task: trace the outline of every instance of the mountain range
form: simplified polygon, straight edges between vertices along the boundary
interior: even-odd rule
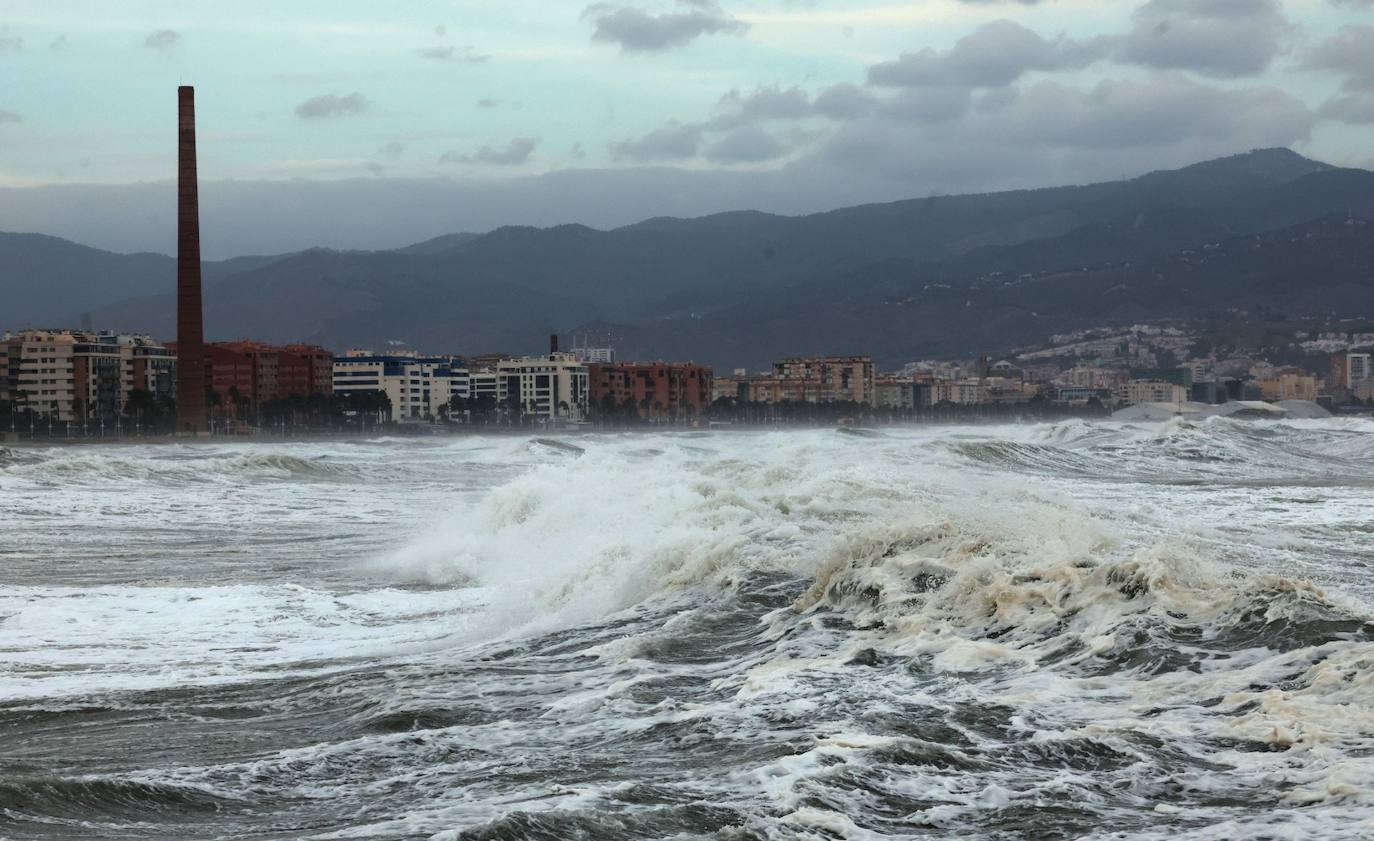
[[[1076,327],[1232,312],[1279,310],[1293,316],[1374,317],[1374,217],[1374,172],[1328,166],[1285,149],[1265,149],[1117,182],[975,195],[931,197],[790,217],[743,211],[690,219],[658,218],[607,231],[575,225],[500,228],[485,234],[456,233],[391,251],[310,250],[286,255],[242,257],[205,264],[206,337],[316,342],[335,349],[400,341],[433,352],[537,351],[549,332],[588,334],[615,344],[623,358],[693,359],[723,368],[756,367],[781,354],[870,353],[881,363],[1004,350]],[[162,254],[111,254],[40,234],[0,234],[0,328],[80,324],[173,337],[175,260]]]

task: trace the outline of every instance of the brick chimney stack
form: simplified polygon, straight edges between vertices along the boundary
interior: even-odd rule
[[[179,86],[178,91],[177,295],[177,434],[198,436],[207,432],[207,419],[205,387],[201,264],[198,210],[198,185],[193,86]]]

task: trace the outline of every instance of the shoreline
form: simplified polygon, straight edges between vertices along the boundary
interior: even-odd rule
[[[503,427],[472,429],[460,427],[418,433],[392,429],[363,432],[306,431],[284,435],[277,434],[182,437],[171,435],[147,436],[41,437],[16,439],[0,436],[0,450],[98,446],[253,443],[258,444],[285,444],[331,442],[379,442],[383,439],[422,441],[466,437],[493,437],[562,438],[598,435],[685,433],[694,434],[828,429],[858,435],[895,428],[1014,425],[1033,425],[1078,420],[1088,423],[1111,422],[1111,416],[1085,417],[1078,414],[1040,417],[927,418],[864,424],[804,423],[750,424],[731,423],[705,427],[680,425],[566,428],[552,429]],[[1374,412],[1335,414],[1332,419],[1357,418],[1374,420]]]

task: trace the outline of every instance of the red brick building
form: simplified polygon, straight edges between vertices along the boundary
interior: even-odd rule
[[[588,365],[589,403],[592,413],[606,416],[630,408],[641,419],[664,422],[691,420],[705,412],[712,400],[712,372],[710,368],[688,363],[609,363]]]
[[[263,404],[274,399],[314,394],[329,395],[333,393],[332,368],[332,353],[320,347],[300,344],[277,346],[251,341],[205,343],[205,383],[221,413],[258,412]]]

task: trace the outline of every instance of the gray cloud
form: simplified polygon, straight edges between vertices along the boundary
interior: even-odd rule
[[[888,180],[945,185],[945,189],[967,191],[974,181],[1012,186],[1040,165],[1080,182],[1086,173],[1133,172],[1137,160],[1199,160],[1258,146],[1288,146],[1309,136],[1315,117],[1304,103],[1275,88],[1234,89],[1203,83],[1177,72],[1139,80],[1107,80],[1085,90],[1048,80],[1017,88],[997,89],[976,97],[968,111],[959,117],[936,121],[907,117],[892,107],[870,117],[845,123],[797,166],[823,167],[861,183]]]
[[[1359,25],[1349,24],[1344,26],[1334,35],[1313,47],[1304,58],[1303,66],[1308,69],[1331,71],[1345,76],[1342,86],[1346,91],[1357,91],[1374,90],[1374,25]]]
[[[710,140],[703,156],[708,160],[723,163],[756,162],[778,158],[789,149],[773,135],[756,124],[771,121],[796,122],[810,117],[816,112],[809,95],[799,87],[784,88],[769,85],[745,94],[736,89],[724,94],[717,103],[714,115],[703,121],[686,123],[672,121],[640,138],[612,144],[610,148],[613,159],[644,162],[653,161],[682,161],[702,155],[702,146]]]
[[[1374,0],[1330,0],[1331,4],[1340,7],[1351,7],[1359,9],[1374,9]]]
[[[0,109],[0,125],[7,123],[18,123],[22,122],[21,116],[17,113],[12,111]]]
[[[588,6],[581,17],[594,25],[593,40],[618,44],[623,52],[656,52],[682,46],[703,35],[720,34],[741,34],[749,28],[748,24],[732,17],[710,0],[678,0],[682,10],[655,14],[636,7],[598,3]]]
[[[477,100],[476,105],[479,109],[493,109],[499,107],[501,104],[501,100],[489,97],[488,97]]]
[[[23,41],[22,37],[13,36],[11,37],[0,37],[0,53],[21,51],[23,47]]]
[[[176,46],[180,40],[180,35],[175,31],[168,29],[164,29],[153,33],[146,37],[143,44],[147,48],[165,51],[169,50]]]
[[[708,127],[714,129],[724,129],[750,124],[760,120],[773,119],[795,120],[811,115],[812,107],[808,94],[797,86],[785,89],[775,86],[758,88],[747,94],[741,94],[737,88],[721,97],[716,106],[717,115],[709,121]]]
[[[480,54],[471,46],[456,47],[451,45],[446,45],[417,50],[417,54],[425,59],[457,63],[483,63],[492,57],[488,54]]]
[[[704,156],[709,160],[719,163],[750,163],[772,160],[781,156],[788,151],[786,147],[768,132],[755,126],[746,126],[733,130],[707,148]]]
[[[903,53],[897,60],[873,65],[867,73],[870,85],[885,87],[941,86],[998,87],[1012,83],[1028,72],[1078,69],[1104,57],[1106,45],[1104,41],[1079,42],[1066,38],[1048,40],[1020,24],[1005,19],[981,25],[972,33],[960,39],[949,51],[939,51],[929,48],[913,53]]]
[[[370,102],[357,91],[343,96],[328,94],[312,97],[296,107],[295,112],[301,119],[315,119],[360,114],[368,109]]]
[[[69,45],[69,40],[65,34],[61,34],[49,43],[49,48],[55,50],[61,50],[66,49]]]
[[[653,131],[638,140],[628,140],[612,144],[610,150],[613,158],[620,160],[645,161],[682,160],[695,157],[702,142],[702,127],[696,124],[671,123]]]
[[[1219,77],[1254,75],[1263,71],[1286,49],[1286,42],[1292,29],[1276,0],[1150,0],[1134,11],[1131,30],[1118,42],[1115,56],[1118,60],[1160,69],[1184,69]]]
[[[443,154],[438,161],[442,164],[483,164],[505,166],[521,165],[528,162],[538,142],[535,138],[521,137],[512,139],[505,147],[482,146],[473,154],[462,154],[450,151]]]
[[[398,159],[403,153],[405,149],[405,145],[398,141],[392,141],[385,144],[378,150],[380,154],[393,160]]]
[[[1353,124],[1374,124],[1374,93],[1359,93],[1334,97],[1323,104],[1318,110],[1319,115],[1325,118]]]
[[[840,83],[824,89],[814,99],[813,108],[820,115],[837,120],[850,119],[868,114],[877,107],[877,102],[871,94],[859,86],[848,83]]]
[[[973,102],[972,91],[967,88],[954,86],[913,88],[901,90],[882,104],[881,113],[885,116],[904,121],[925,124],[942,122],[959,118],[968,112]]]

